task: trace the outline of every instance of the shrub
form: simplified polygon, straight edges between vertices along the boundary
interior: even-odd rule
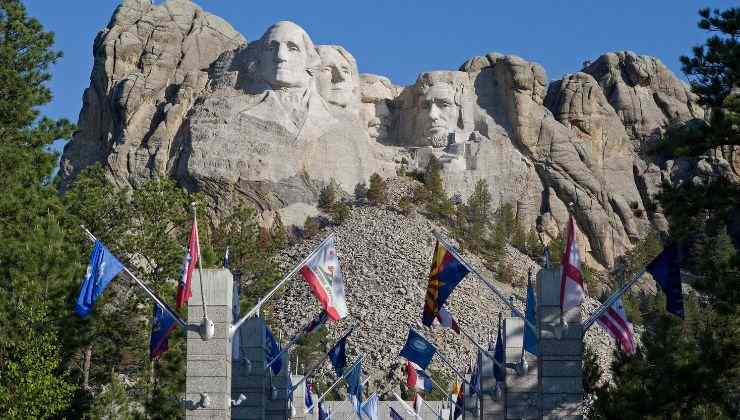
[[[373,205],[380,205],[386,203],[387,199],[387,187],[386,182],[381,176],[374,172],[370,179],[370,185],[367,194],[368,201]]]
[[[335,224],[341,225],[349,218],[351,211],[350,207],[346,204],[342,202],[337,202],[333,207],[331,213]]]
[[[333,178],[329,184],[322,188],[320,192],[318,203],[318,207],[326,211],[330,211],[336,203],[337,199],[337,187],[336,183]]]

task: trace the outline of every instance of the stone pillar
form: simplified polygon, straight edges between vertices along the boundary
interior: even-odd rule
[[[218,270],[202,270],[202,279],[208,318],[215,324],[215,336],[207,341],[203,340],[198,331],[194,329],[187,332],[187,358],[186,391],[186,419],[211,419],[226,420],[231,418],[230,404],[231,392],[231,346],[228,333],[232,320],[232,294],[233,282],[231,273],[223,268]],[[203,315],[201,300],[201,274],[195,271],[192,277],[192,296],[188,304],[188,324],[193,325],[200,325]],[[202,407],[199,402],[203,393],[208,395],[210,402],[209,407]]]
[[[512,317],[504,320],[505,351],[506,357],[505,361],[507,366],[505,380],[505,397],[506,419],[535,419],[539,417],[538,378],[537,358],[527,352],[524,356],[526,358],[528,369],[521,377],[516,368],[521,366],[521,361],[523,348],[524,320],[518,317]]]
[[[560,325],[560,270],[544,269],[537,274],[537,283],[539,342],[540,359],[539,366],[539,385],[542,419],[583,419],[578,413],[583,398],[582,379],[583,333],[581,322],[580,310],[575,308],[563,315],[567,325],[559,336],[556,332]]]
[[[241,360],[235,360],[233,364],[234,373],[231,389],[232,398],[236,401],[241,393],[247,398],[240,404],[232,409],[232,418],[242,420],[271,419],[287,419],[291,412],[288,404],[289,364],[287,354],[282,356],[282,370],[274,377],[266,367],[266,325],[263,319],[256,317],[245,321],[236,333],[240,335],[241,346],[240,351]]]
[[[496,389],[496,380],[494,374],[494,361],[483,353],[479,351],[478,358],[480,369],[480,386],[481,390],[480,407],[480,418],[483,420],[497,420],[505,418],[505,389],[503,389],[503,398],[498,399]]]

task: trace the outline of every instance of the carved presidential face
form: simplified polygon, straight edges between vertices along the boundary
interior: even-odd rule
[[[310,76],[307,70],[309,58],[309,47],[306,42],[307,36],[301,28],[289,22],[280,22],[269,29],[262,39],[262,48],[259,62],[261,77],[274,88],[295,87],[305,87],[309,85]]]
[[[425,139],[425,143],[434,147],[443,147],[447,146],[448,138],[449,133],[455,131],[460,114],[460,107],[455,102],[455,92],[452,86],[446,83],[437,83],[426,88],[418,97],[417,110],[417,127],[421,136]]]
[[[358,83],[357,66],[346,51],[339,51],[340,47],[330,46],[319,46],[317,50],[321,59],[321,64],[316,75],[317,84],[320,95],[328,102],[343,107],[347,107],[358,101],[358,93],[359,88]]]

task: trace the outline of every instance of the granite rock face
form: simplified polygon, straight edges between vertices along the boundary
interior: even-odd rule
[[[579,242],[588,264],[607,268],[651,227],[664,229],[667,225],[655,198],[663,182],[699,182],[703,176],[723,176],[737,181],[737,151],[722,151],[699,161],[657,161],[642,152],[671,124],[705,116],[691,91],[657,59],[628,52],[606,53],[579,71],[549,84],[544,67],[516,56],[491,53],[469,59],[456,71],[421,72],[415,84],[401,88],[380,75],[361,74],[351,53],[339,45],[314,45],[308,33],[292,22],[277,22],[259,40],[249,43],[226,23],[186,0],[170,0],[158,6],[146,0],[127,0],[117,9],[109,25],[98,36],[94,47],[95,61],[79,122],[80,129],[65,149],[62,161],[63,188],[69,185],[81,170],[100,161],[116,184],[135,187],[150,178],[172,177],[189,190],[204,192],[213,217],[240,201],[257,209],[263,226],[299,224],[315,212],[319,190],[333,179],[347,194],[374,172],[390,178],[400,168],[423,170],[433,155],[442,162],[447,192],[467,199],[480,179],[488,183],[494,206],[508,201],[526,227],[539,227],[549,239],[558,236],[571,212],[577,220]]]

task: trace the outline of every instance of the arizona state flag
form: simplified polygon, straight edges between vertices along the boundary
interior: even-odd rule
[[[469,271],[447,248],[443,246],[437,240],[432,260],[422,317],[423,324],[427,326],[431,326],[440,309],[445,303],[454,289]]]

